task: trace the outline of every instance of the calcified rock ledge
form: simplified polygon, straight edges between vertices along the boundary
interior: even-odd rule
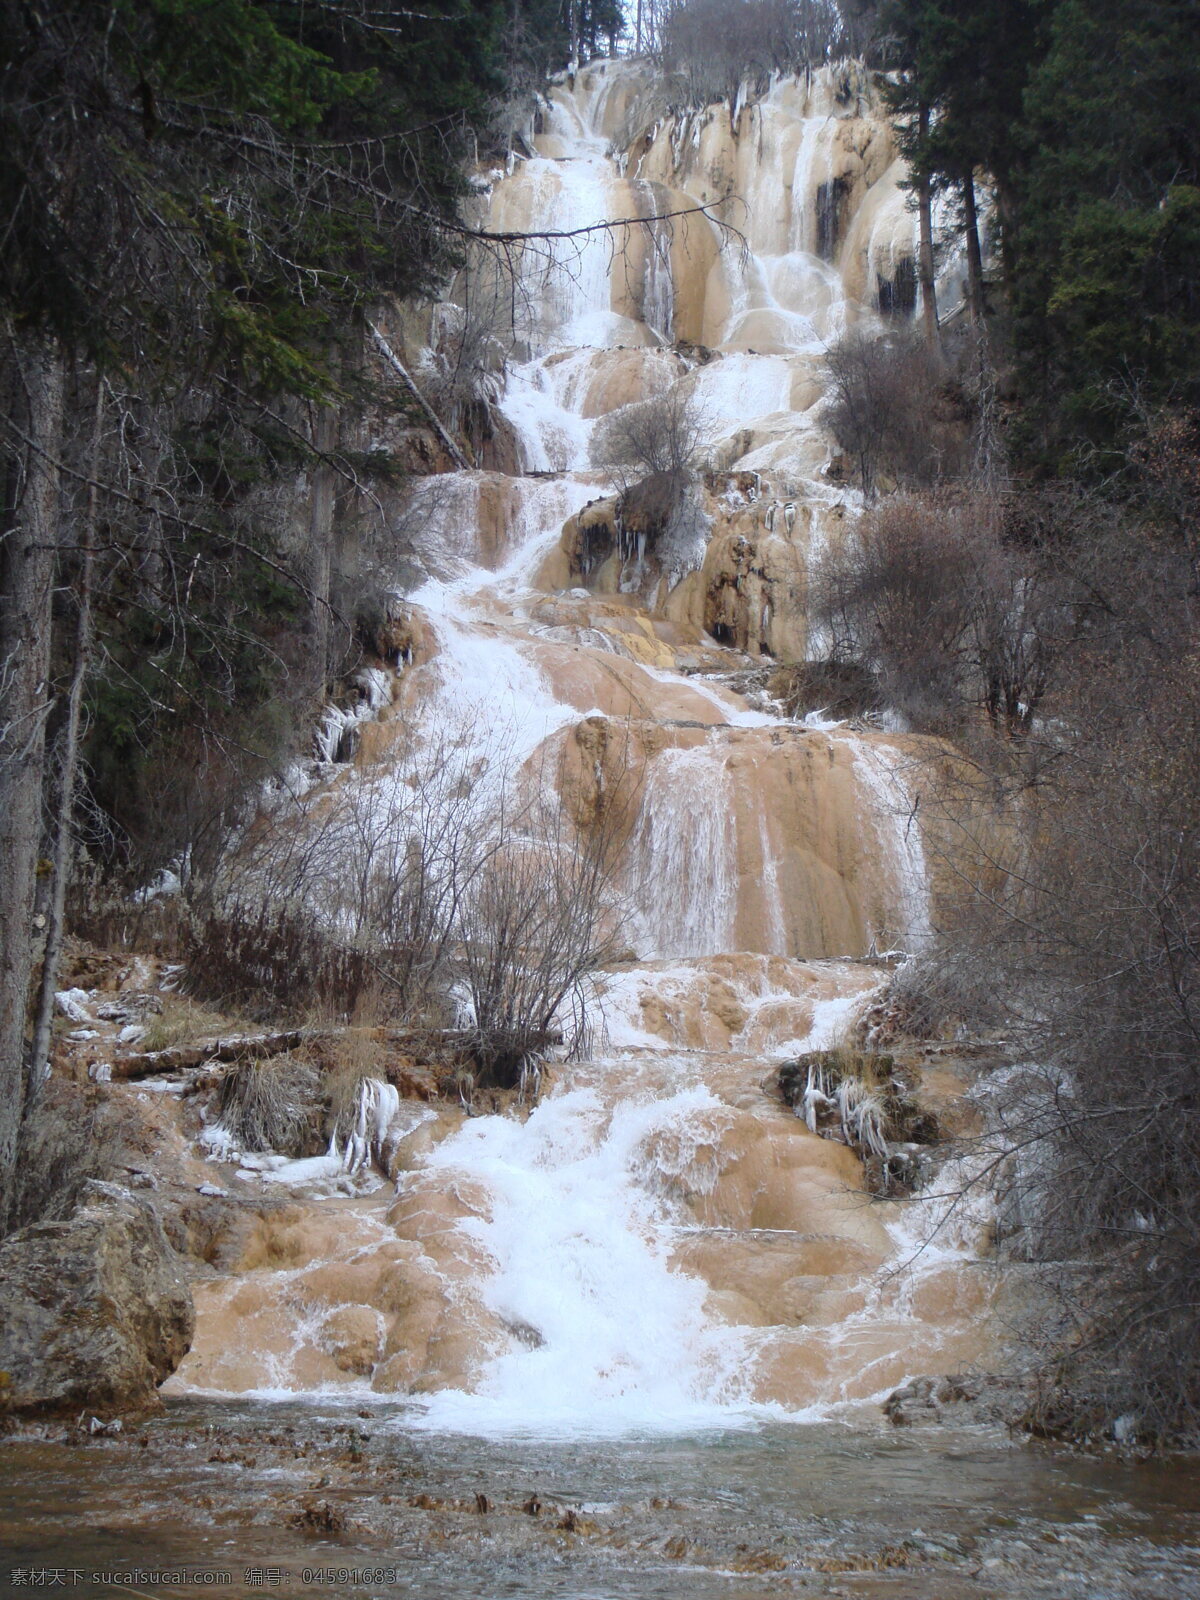
[[[948,751],[886,727],[790,715],[746,675],[811,654],[806,600],[813,562],[859,511],[820,419],[824,348],[845,327],[877,321],[880,289],[913,254],[913,228],[889,125],[857,71],[775,83],[758,102],[635,127],[645,67],[597,64],[552,93],[536,156],[492,177],[487,216],[499,231],[543,227],[575,238],[562,261],[528,261],[494,336],[509,359],[493,408],[508,470],[454,470],[420,479],[408,505],[387,507],[422,576],[402,600],[392,595],[357,702],[322,725],[311,814],[360,820],[414,783],[422,751],[450,750],[478,787],[504,779],[543,799],[581,841],[603,826],[614,792],[634,795],[614,884],[630,959],[595,977],[591,1058],[553,1065],[538,1102],[486,1117],[465,1092],[440,1099],[430,1073],[386,1035],[368,1040],[372,1075],[401,1098],[369,1166],[311,1149],[242,1153],[213,1120],[226,1025],[186,1072],[90,1092],[126,1096],[171,1235],[193,1260],[197,1333],[168,1393],[417,1395],[446,1430],[724,1426],[748,1415],[800,1417],[882,1397],[915,1372],[954,1370],[993,1358],[997,1277],[988,1263],[988,1203],[955,1204],[963,1170],[931,1178],[920,1205],[879,1204],[855,1151],[795,1115],[775,1093],[779,1062],[838,1044],[888,975],[877,953],[921,948],[946,896],[923,796],[954,764]],[[674,522],[647,488],[621,493],[589,461],[597,428],[641,400],[687,404],[704,416],[705,462]],[[426,319],[398,314],[385,330],[418,375],[437,363],[434,343],[480,306],[478,281]],[[91,1040],[71,1046],[91,1078],[143,1072],[154,1052]],[[607,236],[578,230],[700,203],[713,213]],[[918,1060],[923,1094],[961,1109],[967,1078]],[[251,1046],[285,1064],[323,1046],[282,1036]],[[278,795],[252,831],[257,838],[298,825]],[[336,873],[320,914],[337,913]]]
[[[604,1062],[550,1067],[540,1106],[493,1094],[468,1109],[445,1067],[402,1050],[394,1029],[305,1031],[293,1048],[329,1081],[345,1051],[372,1047],[376,1073],[393,1087],[386,1138],[368,1138],[358,1161],[327,1154],[318,1130],[295,1158],[241,1152],[218,1123],[222,1064],[210,1046],[232,1035],[228,1018],[209,1018],[216,1039],[173,1046],[177,1070],[159,1077],[96,1082],[98,1066],[121,1051],[126,1013],[175,1006],[153,957],[130,963],[84,953],[73,1001],[92,1021],[58,1042],[58,1088],[119,1132],[120,1178],[138,1189],[129,1204],[161,1220],[197,1306],[195,1340],[178,1343],[164,1393],[426,1395],[453,1409],[479,1391],[501,1425],[528,1412],[529,1363],[554,1407],[586,1381],[586,1360],[631,1362],[628,1323],[637,1322],[638,1362],[615,1391],[602,1370],[588,1404],[604,1410],[632,1387],[635,1406],[684,1420],[768,1405],[792,1410],[878,1396],[916,1369],[988,1358],[986,1312],[1000,1285],[974,1252],[984,1240],[986,1215],[957,1215],[915,1262],[923,1215],[872,1200],[858,1156],[835,1137],[821,1139],[780,1099],[778,1062],[800,1045],[824,1038],[875,992],[888,970],[865,962],[813,962],[741,954],[625,967],[604,975],[599,986],[610,1038]],[[935,1053],[909,1069],[925,1116],[953,1134],[973,1126],[964,1068]],[[564,1260],[588,1269],[577,1298],[563,1297],[558,1278]],[[513,1354],[514,1409],[487,1387]],[[98,1388],[89,1403],[103,1416],[135,1401]]]

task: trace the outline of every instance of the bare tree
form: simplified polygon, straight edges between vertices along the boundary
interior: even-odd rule
[[[21,443],[6,439],[4,527],[0,533],[0,828],[0,1227],[12,1192],[19,1129],[26,1094],[24,1045],[27,1006],[34,963],[34,893],[40,848],[46,722],[51,707],[49,618],[57,551],[61,542],[59,454],[65,408],[65,372],[62,351],[52,340],[28,339],[18,342],[11,330],[5,377],[16,391],[14,410],[19,420]]]
[[[961,734],[973,710],[982,710],[992,728],[1011,736],[1028,732],[1040,708],[1069,617],[1069,597],[1057,579],[1054,562],[1010,539],[1004,500],[978,490],[894,496],[871,511],[827,554],[814,582],[813,611],[830,632],[835,658],[863,663],[875,674],[883,701],[899,708],[920,728]]]
[[[961,473],[969,461],[968,414],[962,387],[921,338],[905,330],[881,336],[855,328],[828,350],[825,363],[830,382],[824,420],[851,459],[866,499],[873,500],[882,487],[924,487]]]
[[[774,72],[795,71],[815,66],[847,52],[850,44],[840,8],[830,0],[679,0],[665,8],[657,27],[658,54],[664,69],[678,79],[690,104],[699,105],[725,99],[734,110],[742,85],[759,86]]]
[[[1200,1281],[1200,1028],[1200,756],[1200,685],[1195,668],[1196,620],[1190,551],[1094,498],[1058,493],[1027,512],[1015,532],[1053,540],[1058,582],[1070,605],[1041,712],[1019,739],[979,743],[953,786],[931,781],[923,796],[940,821],[924,835],[961,894],[923,968],[897,976],[892,1019],[921,1031],[964,1023],[990,1035],[1005,1068],[981,1085],[992,1127],[976,1164],[997,1189],[1002,1247],[1042,1268],[1044,1299],[1030,1302],[1028,1332],[1045,1377],[1027,1420],[1041,1432],[1126,1442],[1192,1441],[1200,1436],[1200,1367],[1194,1330]]]
[[[76,835],[74,820],[84,715],[84,695],[92,665],[99,463],[104,415],[105,386],[97,381],[92,424],[86,505],[81,522],[75,636],[65,722],[61,732],[57,779],[57,802],[50,834],[52,843],[51,884],[46,913],[46,927],[30,1057],[29,1101],[36,1098],[49,1051],[54,1002],[65,931],[65,907]]]

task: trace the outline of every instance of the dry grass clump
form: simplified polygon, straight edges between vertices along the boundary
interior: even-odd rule
[[[341,1029],[325,1041],[322,1049],[323,1089],[326,1105],[325,1136],[343,1146],[354,1129],[360,1086],[368,1078],[386,1079],[386,1045],[371,1029],[359,1026]]]
[[[311,1062],[294,1055],[283,1055],[268,1060],[245,1058],[231,1065],[222,1079],[218,1096],[219,1122],[246,1152],[274,1151],[292,1157],[307,1154],[316,1134],[320,1097],[320,1076]]]
[[[139,1050],[153,1052],[193,1043],[202,1038],[232,1031],[237,1027],[224,1014],[205,1007],[181,995],[170,994],[163,997],[162,1012],[148,1020],[145,1032],[138,1044]]]

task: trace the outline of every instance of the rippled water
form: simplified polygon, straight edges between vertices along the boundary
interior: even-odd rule
[[[404,1408],[175,1401],[139,1435],[75,1443],[13,1438],[0,1447],[3,1572],[13,1593],[57,1570],[79,1594],[198,1593],[213,1581],[163,1583],[163,1575],[229,1574],[219,1591],[231,1595],[274,1592],[534,1600],[674,1600],[786,1595],[931,1597],[1045,1597],[1049,1600],[1200,1596],[1200,1463],[1087,1460],[1016,1443],[989,1429],[896,1431],[864,1414],[846,1425],[768,1426],[754,1432],[598,1440],[476,1439],[415,1431]]]

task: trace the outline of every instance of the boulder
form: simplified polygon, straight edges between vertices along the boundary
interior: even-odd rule
[[[0,1243],[0,1393],[8,1409],[29,1413],[69,1412],[84,1407],[112,1412],[144,1409],[156,1403],[156,1387],[172,1374],[190,1347],[195,1321],[191,1292],[152,1203],[121,1186],[92,1180],[85,1185],[79,1204],[67,1220],[33,1224]]]
[[[964,1374],[916,1377],[889,1394],[881,1408],[894,1427],[940,1424],[951,1426],[1002,1425],[1008,1428],[1029,1428],[1030,1401],[1037,1388],[1034,1374],[1017,1372],[1008,1374]]]

